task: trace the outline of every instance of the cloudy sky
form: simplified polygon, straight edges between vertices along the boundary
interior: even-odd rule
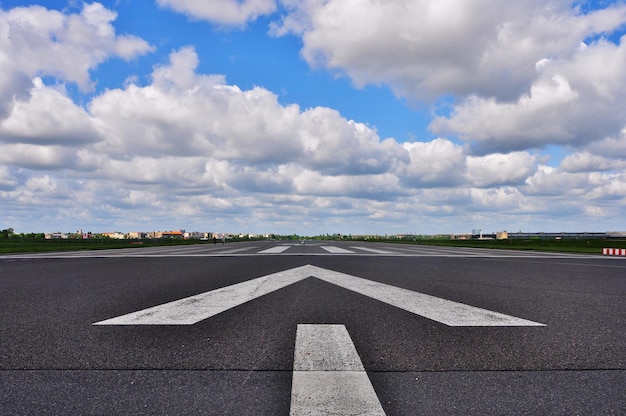
[[[17,232],[186,230],[233,232],[321,234],[330,233],[463,233],[479,227],[484,231],[626,231],[626,5],[623,1],[497,0],[121,0],[98,2],[0,0],[0,228],[13,227]]]

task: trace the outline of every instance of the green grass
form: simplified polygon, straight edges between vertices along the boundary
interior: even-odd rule
[[[88,240],[74,239],[61,239],[55,240],[31,239],[15,237],[0,239],[0,253],[18,253],[41,252],[66,251],[79,250],[95,250],[125,248],[176,245],[185,245],[203,243],[207,243],[206,241],[194,240],[167,239],[155,240],[127,240],[105,239],[92,239]]]
[[[531,239],[525,240],[521,239],[501,240],[452,240],[422,239],[417,241],[399,240],[387,240],[386,242],[427,245],[458,247],[465,247],[499,249],[526,250],[586,253],[601,254],[603,248],[626,248],[626,240],[580,239],[563,239],[559,240],[551,239]]]

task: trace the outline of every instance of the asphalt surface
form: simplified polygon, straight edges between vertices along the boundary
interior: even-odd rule
[[[258,254],[263,250],[285,243],[269,242],[79,253],[0,257],[0,415],[120,414],[289,415],[297,324],[345,324],[386,415],[626,415],[626,341],[625,332],[626,258],[545,254],[331,242],[292,244],[279,254]],[[451,327],[311,277],[191,325],[153,325],[97,326],[96,322],[307,264],[545,324],[539,327]],[[346,254],[329,253],[322,245],[344,248]]]

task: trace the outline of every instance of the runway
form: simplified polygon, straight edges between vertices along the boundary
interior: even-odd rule
[[[586,254],[512,250],[497,250],[477,248],[451,247],[444,247],[421,245],[385,244],[376,243],[340,241],[330,241],[326,242],[308,241],[283,242],[279,241],[260,241],[223,244],[202,244],[186,246],[170,246],[144,247],[138,246],[124,249],[92,250],[65,252],[53,252],[18,254],[2,255],[0,259],[73,258],[118,258],[141,257],[210,257],[279,255],[294,256],[326,256],[330,255],[416,257],[442,257],[523,258],[588,258],[593,255]]]
[[[334,397],[337,414],[435,415],[498,414],[619,414],[624,407],[623,388],[626,384],[624,324],[626,260],[586,255],[535,253],[342,242],[269,242],[7,256],[0,257],[0,413],[4,415],[33,414],[154,414],[258,415],[303,414]]]

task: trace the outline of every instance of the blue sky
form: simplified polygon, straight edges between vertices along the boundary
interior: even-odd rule
[[[284,0],[141,1],[119,0],[94,3],[71,1],[0,1],[0,65],[0,209],[7,226],[20,231],[128,231],[179,228],[202,231],[315,234],[324,233],[462,233],[478,227],[486,231],[623,231],[626,208],[626,50],[625,42],[626,5],[620,1],[531,0],[520,4],[497,0],[462,1]]]
[[[356,88],[349,79],[338,72],[312,68],[298,55],[303,43],[297,36],[268,36],[269,25],[277,19],[275,15],[259,18],[242,26],[231,26],[217,25],[188,17],[166,8],[157,7],[149,2],[116,1],[102,3],[119,13],[114,25],[120,34],[131,33],[148,40],[160,50],[130,64],[114,58],[102,64],[94,75],[98,83],[97,90],[120,87],[131,73],[138,75],[143,82],[147,82],[153,66],[166,63],[168,59],[168,53],[192,44],[201,58],[197,72],[225,75],[228,83],[247,89],[260,86],[276,93],[283,104],[297,104],[304,108],[322,106],[337,109],[346,118],[364,122],[376,128],[382,137],[393,137],[403,141],[415,137],[418,133],[426,138],[435,138],[427,129],[430,118],[430,107],[420,102],[409,102],[394,95],[392,91],[382,85],[367,85]],[[42,3],[48,7],[57,2]]]

